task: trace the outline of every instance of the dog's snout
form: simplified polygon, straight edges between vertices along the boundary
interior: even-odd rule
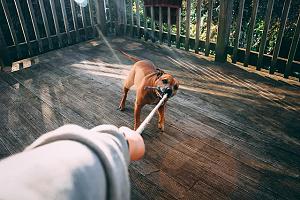
[[[172,95],[172,93],[173,91],[171,87],[167,87],[166,89],[165,87],[165,92],[168,96],[169,97],[173,96]]]

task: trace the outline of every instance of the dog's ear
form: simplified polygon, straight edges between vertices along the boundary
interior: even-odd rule
[[[177,82],[174,86],[174,90],[178,90],[179,86],[179,84]]]
[[[157,76],[158,78],[162,76],[165,72],[162,70],[158,68],[156,69],[157,71]]]

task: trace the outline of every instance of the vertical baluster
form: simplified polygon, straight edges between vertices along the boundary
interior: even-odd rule
[[[266,15],[265,16],[264,23],[264,28],[262,37],[260,45],[259,52],[258,60],[256,69],[259,70],[260,70],[263,62],[264,51],[265,49],[267,38],[267,34],[268,32],[271,19],[273,6],[274,2],[274,0],[269,0],[268,2]]]
[[[285,28],[288,15],[291,3],[291,0],[285,0],[284,7],[282,13],[280,22],[280,26],[276,42],[275,46],[271,63],[271,67],[270,68],[269,73],[272,74],[274,73],[276,69],[276,65],[280,49]]]
[[[189,49],[189,45],[190,29],[190,20],[191,4],[191,0],[187,0],[186,3],[186,22],[185,20],[186,27],[185,42],[185,50],[188,51]]]
[[[118,0],[118,3],[116,5],[117,9],[118,23],[118,28],[117,28],[118,30],[116,34],[119,35],[121,35],[122,30],[124,35],[126,32],[127,19],[126,18],[126,7],[124,6],[125,0]],[[123,25],[123,30],[122,28]]]
[[[53,49],[53,44],[52,40],[50,36],[51,36],[50,32],[49,25],[47,17],[45,10],[45,8],[43,0],[38,0],[42,16],[44,26],[46,34],[48,41],[50,50],[51,49]]]
[[[239,43],[241,28],[242,24],[243,14],[245,0],[240,0],[239,5],[239,9],[238,13],[237,22],[236,28],[234,36],[234,45],[232,57],[232,63],[236,63],[237,59],[237,55]]]
[[[200,33],[201,19],[201,8],[202,0],[197,0],[196,11],[196,28],[195,43],[195,53],[198,53],[199,47],[199,37]]]
[[[62,47],[62,40],[59,26],[58,22],[56,9],[54,0],[50,0],[50,5],[53,17],[54,23],[56,34],[57,38],[58,36],[59,47]]]
[[[105,11],[105,7],[104,0],[97,0],[96,2],[95,0],[96,16],[97,24],[96,28],[98,36],[101,37],[107,34],[106,25],[105,18],[106,20]],[[100,26],[100,30],[99,28]]]
[[[300,12],[299,15],[295,32],[293,38],[289,53],[284,75],[285,78],[288,78],[291,73],[292,63],[294,59],[297,49],[299,41],[300,33]]]
[[[123,0],[121,6],[122,4],[121,10],[123,14],[123,22],[124,26],[123,33],[125,36],[127,32],[127,17],[126,4],[126,0]]]
[[[113,25],[113,21],[111,20],[113,20],[112,13],[112,1],[107,1],[107,8],[105,8],[105,10],[108,9],[109,10],[108,14],[109,26],[108,24],[109,28],[109,31],[112,32]],[[98,4],[97,0],[96,2],[95,2],[97,6]]]
[[[133,7],[133,3],[132,0],[130,0],[129,5],[130,3],[129,7],[130,11],[130,35],[132,38],[133,34],[133,30],[134,22]]]
[[[206,36],[205,49],[205,56],[208,56],[210,52],[210,38],[211,26],[212,18],[213,4],[213,0],[208,0],[208,11],[207,26]]]
[[[148,27],[147,23],[146,10],[145,6],[143,7],[144,19],[144,38],[146,42],[148,39]]]
[[[60,0],[61,7],[62,11],[63,19],[64,23],[65,31],[67,35],[68,40],[68,44],[69,44],[73,43],[71,42],[71,38],[69,29],[69,25],[67,17],[65,2],[65,0]]]
[[[159,6],[159,40],[161,45],[163,42],[163,33],[162,18],[162,8],[163,7]]]
[[[168,28],[168,32],[167,36],[168,34],[167,40],[168,46],[171,46],[171,27],[172,29],[171,22],[171,9],[172,8],[168,7],[167,14]]]
[[[16,47],[17,51],[17,57],[20,58],[21,56],[20,48],[19,47],[19,43],[18,39],[16,35],[16,32],[13,25],[14,24],[10,15],[6,1],[7,0],[1,0],[1,3],[3,7],[3,9],[10,32],[10,33],[12,37],[13,42]]]
[[[88,39],[87,34],[87,26],[86,17],[84,9],[84,7],[80,5],[80,9],[81,17],[82,22],[85,36],[84,35],[85,39],[86,41]]]
[[[31,45],[29,36],[28,31],[24,17],[22,11],[21,6],[19,0],[14,0],[14,1],[16,8],[17,12],[21,27],[23,35],[25,39],[26,44],[27,44],[29,55],[32,56],[33,54],[32,46]]]
[[[252,11],[249,28],[247,34],[247,42],[245,56],[244,62],[244,66],[247,67],[249,63],[249,59],[250,55],[252,41],[253,37],[254,29],[257,13],[259,0],[253,0],[253,6]]]
[[[39,46],[39,51],[40,53],[43,52],[43,45],[41,39],[40,33],[37,25],[37,21],[35,15],[33,7],[31,0],[27,0],[27,4],[29,11],[30,16],[33,27],[34,34]]]
[[[155,29],[154,14],[154,7],[152,6],[150,7],[151,21],[151,38],[152,42],[155,42]]]
[[[140,9],[139,0],[135,0],[136,4],[136,14],[137,28],[137,35],[139,39],[141,37],[140,32]]]
[[[177,9],[176,18],[176,47],[179,48],[180,48],[180,36],[181,20],[181,8],[179,8]]]
[[[88,0],[88,4],[89,8],[88,7],[89,11],[89,17],[91,22],[91,26],[93,31],[93,38],[96,34],[95,23],[94,18],[92,12],[92,7],[93,9],[92,3],[93,1],[92,0]]]
[[[2,28],[1,30],[1,25],[0,28],[0,71],[2,71],[2,70],[5,66],[4,62],[5,62],[5,54],[6,50],[5,52],[7,46],[3,33]]]
[[[80,39],[79,36],[78,25],[78,21],[75,7],[74,0],[70,0],[71,11],[74,25],[74,28],[76,36],[76,42],[78,43]]]
[[[121,4],[120,2],[123,0],[115,0],[118,2],[114,2],[115,6],[114,6],[116,9],[117,25],[115,25],[116,35],[119,35],[121,31],[121,27],[122,19],[121,14],[121,10],[120,5],[121,7],[120,3]]]

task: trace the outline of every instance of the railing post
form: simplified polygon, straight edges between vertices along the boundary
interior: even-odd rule
[[[97,0],[95,1],[97,3],[95,4],[96,10],[96,16],[97,24],[99,24],[100,28],[100,30],[98,26],[97,25],[97,29],[96,27],[98,34],[98,36],[105,35],[107,34],[106,26],[105,22],[106,23],[105,9],[104,5],[104,0]]]
[[[291,46],[289,51],[287,64],[286,65],[284,76],[286,78],[288,78],[291,73],[292,68],[292,64],[293,60],[294,60],[298,45],[300,37],[300,12],[299,14],[296,29],[294,34]]]
[[[272,58],[271,65],[269,71],[270,74],[274,74],[274,73],[276,70],[277,60],[278,58],[281,45],[287,20],[290,7],[292,0],[285,0],[284,7],[282,11],[281,19],[280,20],[280,27],[278,33],[277,39],[275,45]]]
[[[213,5],[215,0],[208,0],[208,8],[207,13],[208,11],[207,18],[207,24],[206,33],[205,50],[205,56],[209,56],[210,50],[210,43],[211,27],[212,17]],[[222,3],[224,3],[223,1]]]
[[[176,15],[176,47],[179,48],[180,48],[180,36],[181,20],[181,8],[177,8]]]
[[[233,0],[222,0],[224,1],[220,1],[219,24],[218,22],[218,32],[216,48],[216,56],[215,60],[221,62],[225,62],[227,58],[227,49],[229,38],[230,25],[231,23],[232,18]]]
[[[186,25],[185,29],[186,27],[185,42],[185,50],[188,51],[189,49],[189,45],[190,29],[190,22],[191,6],[191,0],[187,0],[186,3],[186,12],[185,27]]]

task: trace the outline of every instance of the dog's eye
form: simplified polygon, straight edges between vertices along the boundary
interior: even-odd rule
[[[163,79],[162,82],[163,84],[167,84],[168,83],[168,79]]]
[[[174,90],[178,90],[178,85],[176,85],[178,84],[174,85]]]

